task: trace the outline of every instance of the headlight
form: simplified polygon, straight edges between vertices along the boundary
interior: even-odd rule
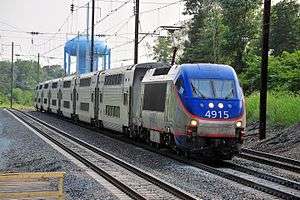
[[[219,103],[218,106],[220,109],[224,108],[224,104],[223,103]]]
[[[193,119],[190,121],[190,126],[194,126],[193,127],[197,126],[198,123],[197,120]]]
[[[210,103],[208,104],[209,108],[214,108],[214,104],[212,103]]]
[[[242,122],[241,121],[237,121],[236,123],[236,127],[240,128],[242,126]]]

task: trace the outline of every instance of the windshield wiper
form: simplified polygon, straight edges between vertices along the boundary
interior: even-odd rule
[[[199,89],[194,86],[192,82],[191,84],[192,88],[193,92],[194,92],[199,96],[200,94],[201,98],[202,98],[206,99],[207,97],[201,93]]]

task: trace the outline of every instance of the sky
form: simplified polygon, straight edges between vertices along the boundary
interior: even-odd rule
[[[45,65],[58,64],[63,65],[63,48],[66,41],[77,36],[78,33],[82,34],[86,34],[87,20],[87,10],[86,5],[91,0],[0,0],[0,60],[11,60],[11,43],[14,42],[15,46],[15,53],[19,58],[37,60],[37,54],[40,53],[40,64]],[[102,38],[94,37],[97,39],[106,41],[110,48],[112,48],[112,68],[133,63],[134,33],[134,17],[132,17],[134,8],[134,0],[96,0],[95,21],[95,34],[102,34],[111,35]],[[191,17],[181,14],[184,10],[184,2],[179,0],[140,0],[140,25],[139,30],[143,33],[152,33],[158,26],[174,25],[178,25]],[[157,35],[149,35],[139,44],[139,62],[143,62],[152,61],[153,57],[151,50]],[[71,15],[70,6],[73,2],[75,11]],[[75,71],[75,61],[72,59],[72,71]],[[33,35],[27,32],[39,32],[39,35]],[[273,4],[280,0],[273,0]],[[145,37],[140,34],[140,38]]]
[[[78,32],[81,34],[86,34],[85,30],[87,26],[87,10],[86,5],[90,0],[0,0],[0,60],[10,59],[11,55],[11,42],[15,42],[15,53],[20,58],[37,60],[37,54],[40,53],[40,61],[42,65],[55,64],[63,64],[63,46],[66,41],[77,36]],[[116,35],[102,38],[95,37],[95,39],[105,40],[112,49],[112,67],[119,67],[120,65],[133,64],[134,17],[131,17],[133,13],[134,0],[96,0],[95,21],[95,34]],[[184,2],[176,0],[140,0],[140,25],[139,30],[143,33],[151,33],[159,26],[178,24],[188,17],[182,14],[184,7]],[[153,42],[158,36],[148,35],[141,43],[139,47],[139,62],[152,61],[151,51]],[[73,2],[75,11],[71,15],[70,6]],[[29,31],[44,33],[37,35],[30,35]],[[118,11],[112,11],[119,7]],[[144,36],[140,34],[140,39]]]

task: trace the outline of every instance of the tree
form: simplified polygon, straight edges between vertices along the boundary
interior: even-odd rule
[[[256,38],[259,31],[259,20],[257,16],[260,14],[260,0],[185,0],[186,9],[185,13],[193,16],[188,36],[189,40],[185,44],[185,48],[182,60],[182,62],[203,62],[224,63],[233,65],[238,72],[242,71],[246,64],[244,58],[247,47],[252,40]]]
[[[243,71],[246,65],[245,58],[246,48],[248,44],[252,41],[256,39],[257,34],[259,31],[259,27],[258,27],[260,20],[257,16],[259,16],[260,10],[260,6],[261,0],[219,0],[220,6],[222,7],[224,24],[227,28],[224,37],[225,42],[222,49],[228,59],[229,64],[235,67],[235,69],[239,72]]]
[[[283,0],[272,7],[271,23],[270,42],[270,47],[273,51],[274,55],[280,55],[283,51],[292,52],[296,50],[300,49],[300,4],[297,3],[296,0]]]
[[[40,79],[41,80],[47,80],[61,77],[64,75],[64,71],[60,65],[47,66],[43,68],[39,67],[37,62],[34,61],[22,60],[19,59],[14,62],[14,85],[13,100],[20,104],[25,104],[29,105],[32,103],[33,91]],[[11,66],[11,63],[7,61],[0,61],[0,104],[6,104],[10,95]]]
[[[268,73],[268,89],[279,90],[284,90],[291,91],[296,93],[300,91],[300,84],[299,86],[300,78],[300,51],[296,51],[292,53],[284,52],[280,55],[276,56],[270,56],[269,60]],[[247,61],[248,68],[246,72],[242,73],[239,77],[243,85],[243,89],[248,92],[252,92],[259,89],[260,77],[260,68],[261,58],[253,54]]]
[[[64,76],[64,72],[63,68],[59,65],[53,65],[49,66],[45,66],[42,68],[43,72],[43,76],[42,80],[48,80],[62,77]]]
[[[21,60],[19,59],[14,63],[15,69],[14,67],[15,79],[15,87],[26,90],[30,89],[34,89],[36,85],[38,82],[38,67],[40,67],[36,61]]]
[[[154,59],[159,62],[164,62],[166,63],[170,61],[172,56],[172,41],[170,36],[166,36],[168,37],[158,37],[158,38],[154,47],[153,48]]]
[[[223,35],[225,28],[222,23],[221,8],[216,0],[212,0],[208,1],[206,0],[200,1],[190,0],[186,0],[186,9],[185,13],[188,14],[193,15],[189,28],[188,33],[188,39],[184,45],[184,51],[181,60],[182,63],[191,62],[209,62],[213,63],[220,62],[222,59],[221,47],[223,42]]]
[[[7,61],[0,61],[0,92],[2,92],[3,95],[8,95],[10,92],[10,85],[11,75],[10,77],[11,71],[11,63]]]

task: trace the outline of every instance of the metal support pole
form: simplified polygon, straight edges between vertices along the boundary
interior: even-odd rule
[[[12,50],[11,65],[11,86],[10,90],[11,89],[10,104],[10,108],[12,108],[13,100],[13,85],[14,69],[14,42],[12,42]]]
[[[171,65],[172,67],[175,63],[176,58],[176,54],[178,49],[177,47],[174,47],[173,52],[171,63]]]
[[[66,72],[67,68],[67,60],[66,62],[67,57],[66,48],[64,48],[64,76],[68,75],[67,74],[67,70]]]
[[[87,40],[89,37],[89,1],[87,4],[87,25],[86,23],[87,27]]]
[[[39,84],[40,78],[40,55],[38,52],[37,65],[37,81]]]
[[[93,70],[94,58],[93,60],[94,56],[94,23],[95,7],[95,0],[92,0],[92,17],[91,32],[91,52],[90,56],[91,60],[90,65],[90,72],[94,71]]]
[[[135,10],[135,37],[134,52],[134,64],[137,64],[138,62],[138,46],[139,40],[138,42],[139,28],[139,0],[134,0],[136,1]]]
[[[271,0],[264,0],[264,6],[263,27],[263,33],[262,44],[263,42],[262,51],[261,74],[260,95],[260,114],[259,133],[260,131],[259,139],[261,140],[266,138],[266,120],[267,100],[267,88],[268,68],[268,62],[269,42],[269,36],[270,20]]]

